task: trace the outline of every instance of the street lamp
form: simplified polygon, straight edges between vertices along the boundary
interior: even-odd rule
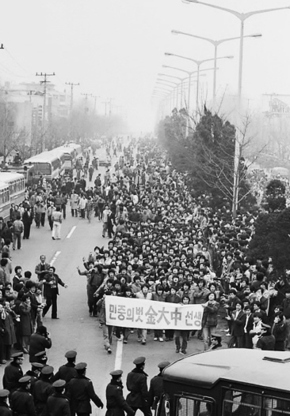
[[[178,83],[172,81],[168,81],[165,79],[159,78],[161,79],[157,79],[157,85],[165,86],[173,88],[172,90],[171,88],[170,96],[172,96],[172,102],[174,106],[174,98],[175,88],[176,90],[176,101],[178,104],[178,92],[177,94]]]
[[[189,113],[190,111],[191,86],[192,85],[191,78],[194,73],[197,73],[197,71],[189,71],[179,68],[166,65],[162,65],[163,68],[165,68],[177,70],[188,74],[188,101],[187,105]],[[212,68],[208,68],[210,69],[201,70],[200,72],[205,71],[212,70]],[[199,76],[205,76],[205,74],[203,74]],[[195,82],[197,82],[196,80]]]
[[[182,106],[182,97],[183,87],[183,83],[184,79],[179,77],[167,74],[162,73],[158,73],[157,75],[166,77],[178,79],[180,81],[180,85],[181,101],[181,108]],[[176,87],[176,107],[178,107],[178,84]]]
[[[165,52],[165,56],[172,56],[177,57],[183,59],[189,60],[193,62],[197,65],[197,79],[196,98],[196,112],[198,112],[199,91],[199,84],[200,72],[200,68],[201,64],[202,64],[209,61],[212,61],[216,58],[210,58],[202,60],[198,60],[191,58],[167,52]],[[219,57],[215,59],[231,59],[234,57],[232,56],[225,56],[223,57]]]
[[[216,81],[217,61],[217,49],[219,45],[225,42],[234,40],[238,40],[241,38],[239,37],[234,37],[226,38],[218,40],[214,40],[209,38],[196,35],[183,32],[182,31],[172,30],[171,33],[177,35],[183,35],[193,37],[199,39],[204,40],[210,43],[214,46],[214,67],[213,88],[213,107],[215,106],[216,96]],[[244,38],[247,37],[251,37],[255,38],[260,37],[263,35],[261,34],[253,34],[251,35],[245,35]]]
[[[252,11],[244,13],[241,13],[234,10],[223,7],[210,4],[202,1],[196,0],[183,0],[186,4],[194,3],[210,7],[219,10],[227,12],[231,14],[240,20],[240,41],[239,64],[238,87],[238,103],[239,111],[241,108],[242,84],[243,64],[243,51],[244,29],[244,22],[249,18],[255,15],[275,11],[290,9],[290,6]],[[232,210],[235,217],[238,202],[238,194],[239,172],[240,147],[238,142],[239,141],[235,140],[235,148],[234,171],[234,178],[233,201],[233,208]]]

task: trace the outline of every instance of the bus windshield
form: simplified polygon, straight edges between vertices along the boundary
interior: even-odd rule
[[[36,174],[47,175],[51,175],[51,164],[47,162],[48,163],[36,163],[38,162],[34,163],[34,169]]]

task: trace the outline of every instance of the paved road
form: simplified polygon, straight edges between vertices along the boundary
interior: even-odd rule
[[[21,265],[24,271],[29,270],[33,272],[41,254],[45,254],[49,262],[53,261],[56,271],[64,282],[68,285],[67,290],[60,286],[60,295],[58,299],[59,320],[50,320],[50,311],[44,319],[44,323],[48,328],[52,338],[53,346],[48,352],[49,363],[56,369],[65,362],[64,353],[70,349],[76,349],[78,353],[77,361],[84,361],[88,363],[88,369],[87,374],[93,381],[98,395],[105,401],[105,387],[110,379],[109,372],[116,368],[122,368],[125,375],[134,367],[132,363],[133,359],[141,355],[147,357],[146,371],[149,375],[149,379],[157,373],[157,364],[165,359],[171,361],[181,358],[181,356],[175,353],[175,347],[173,342],[154,342],[152,333],[148,336],[147,345],[143,346],[138,343],[136,332],[130,336],[128,345],[124,345],[114,337],[113,344],[113,354],[109,356],[103,347],[102,334],[97,318],[89,317],[88,308],[86,302],[86,277],[77,275],[77,266],[82,267],[82,258],[88,254],[97,245],[101,246],[107,243],[108,239],[102,238],[101,233],[102,224],[94,217],[90,225],[86,220],[78,218],[71,218],[69,205],[67,219],[63,221],[61,233],[61,240],[51,240],[51,233],[47,223],[44,228],[38,229],[33,225],[30,239],[23,242],[23,246],[21,250],[13,252],[13,266]],[[188,344],[188,353],[203,351],[203,344],[194,337]],[[23,366],[25,371],[30,367],[26,356]],[[2,380],[4,366],[0,367],[0,376]],[[98,415],[104,415],[104,410],[98,411]]]

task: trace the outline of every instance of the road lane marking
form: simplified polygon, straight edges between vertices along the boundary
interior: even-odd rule
[[[66,238],[70,238],[74,231],[75,231],[76,227],[77,226],[73,226],[70,232],[69,233]]]
[[[56,251],[50,263],[51,267],[53,265],[59,255],[60,255],[61,251]]]
[[[118,340],[117,343],[116,353],[115,362],[114,370],[118,370],[122,368],[122,362],[123,344],[123,340],[121,339],[122,340]],[[121,338],[123,338],[122,336]]]

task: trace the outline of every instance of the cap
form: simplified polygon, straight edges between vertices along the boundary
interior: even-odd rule
[[[146,358],[144,357],[139,357],[137,358],[132,362],[136,365],[140,365],[145,363]]]
[[[77,352],[73,350],[69,350],[71,351],[67,351],[65,355],[66,358],[75,358],[77,354]]]
[[[35,368],[42,369],[44,366],[44,364],[36,362],[32,362],[31,365],[31,366]]]
[[[47,375],[52,374],[54,370],[55,369],[51,366],[47,365],[48,366],[44,366],[41,371],[42,374]]]
[[[0,392],[0,398],[5,398],[9,396],[9,390],[5,389],[1,389]]]
[[[113,377],[120,377],[123,373],[123,371],[121,370],[115,370],[111,372],[110,371],[110,375]]]
[[[221,333],[220,333],[216,331],[215,331],[211,333],[211,337],[213,337],[222,338],[222,337]]]
[[[31,377],[29,376],[25,376],[21,378],[20,377],[19,382],[21,384],[26,384],[31,381]]]
[[[83,370],[87,368],[87,363],[83,362],[79,362],[81,363],[76,364],[75,368],[78,372],[78,370]]]
[[[46,351],[45,350],[40,352],[39,351],[36,355],[35,353],[35,357],[43,358],[45,356],[46,358]]]
[[[163,361],[159,363],[158,366],[160,369],[163,369],[169,365],[170,365],[170,362],[168,361]]]
[[[11,358],[15,359],[21,357],[23,357],[23,353],[21,352],[17,352],[19,353],[13,353],[15,354],[11,355]]]
[[[65,380],[64,380],[61,379],[57,380],[51,385],[55,388],[61,388],[65,386],[66,384]]]

